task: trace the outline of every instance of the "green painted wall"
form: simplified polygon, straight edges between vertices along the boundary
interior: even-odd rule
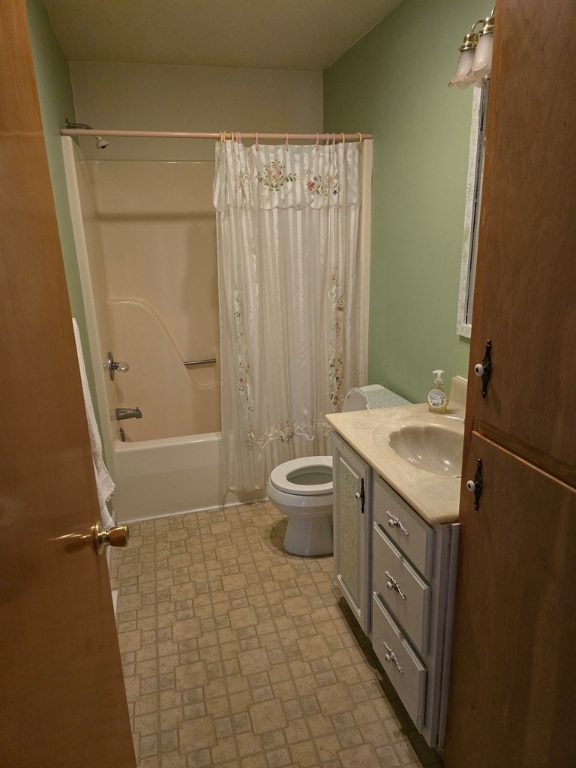
[[[473,23],[490,12],[492,5],[484,0],[405,0],[379,25],[324,73],[324,130],[374,133],[372,258],[369,345],[369,382],[380,382],[414,401],[423,401],[432,382],[432,369],[445,368],[447,384],[451,375],[467,375],[469,343],[455,334],[462,239],[472,92],[446,88],[455,66],[460,42]],[[77,317],[86,349],[85,320],[65,183],[59,133],[66,117],[74,121],[74,103],[68,66],[40,0],[27,0],[30,31],[46,142],[72,313]]]
[[[446,87],[454,71],[462,38],[476,20],[487,16],[493,6],[485,0],[405,0],[384,20],[324,73],[324,130],[374,133],[371,289],[369,343],[369,382],[383,384],[415,402],[423,402],[433,381],[432,369],[444,368],[446,384],[453,375],[468,375],[469,342],[456,335],[456,326],[472,101],[472,91]]]
[[[55,36],[45,10],[39,0],[26,0],[30,36],[45,140],[66,278],[72,315],[77,319],[81,336],[87,373],[91,386],[93,386],[92,366],[90,360],[84,309],[69,206],[59,131],[67,117],[72,123],[75,119],[73,95],[68,63]]]

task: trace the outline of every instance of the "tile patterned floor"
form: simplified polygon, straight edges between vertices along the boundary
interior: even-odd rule
[[[381,668],[341,597],[333,577],[333,557],[304,558],[287,555],[281,546],[287,520],[268,502],[154,520],[132,525],[129,548],[114,551],[111,566],[112,587],[118,590],[117,620],[138,768],[318,768],[371,768],[441,766],[437,752],[427,749],[390,690],[386,696]]]

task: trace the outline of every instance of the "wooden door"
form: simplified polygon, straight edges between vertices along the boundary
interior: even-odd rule
[[[106,562],[94,552],[91,527],[100,519],[88,434],[32,63],[24,0],[3,0],[0,18],[0,335],[0,532],[3,541],[0,563],[0,763],[3,768],[103,768],[134,768],[135,762]]]
[[[576,763],[576,709],[573,705],[576,682],[576,623],[574,619],[574,596],[576,592],[576,491],[474,432],[464,477],[474,477],[477,459],[482,459],[484,486],[477,511],[471,495],[462,502],[461,517],[460,563],[455,614],[454,653],[452,664],[447,738],[444,759],[445,768],[572,768]]]
[[[576,54],[573,37],[576,30],[576,5],[573,0],[498,0],[496,11],[494,62],[487,119],[487,137],[471,350],[468,403],[478,429],[570,484],[576,485],[576,250]],[[493,373],[485,400],[481,396],[481,382],[474,377],[472,367],[483,359],[486,340],[492,340]]]

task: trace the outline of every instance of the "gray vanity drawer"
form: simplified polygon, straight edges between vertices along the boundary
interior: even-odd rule
[[[373,597],[372,624],[372,640],[373,648],[396,691],[417,729],[421,730],[424,719],[427,670],[375,593]]]
[[[382,478],[374,473],[373,488],[373,518],[374,524],[380,526],[401,551],[406,555],[413,564],[427,579],[431,579],[433,567],[434,545],[434,529],[419,516],[402,497],[397,494]]]
[[[428,651],[429,624],[431,587],[411,565],[378,526],[374,526],[373,537],[373,591],[380,594],[386,604],[418,650],[425,656]]]

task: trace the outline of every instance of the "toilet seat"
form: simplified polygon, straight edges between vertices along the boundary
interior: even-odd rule
[[[271,472],[269,482],[276,489],[284,494],[293,494],[299,496],[319,496],[331,494],[333,489],[332,476],[332,456],[313,456],[288,461],[278,466]],[[325,482],[317,482],[329,477]]]

